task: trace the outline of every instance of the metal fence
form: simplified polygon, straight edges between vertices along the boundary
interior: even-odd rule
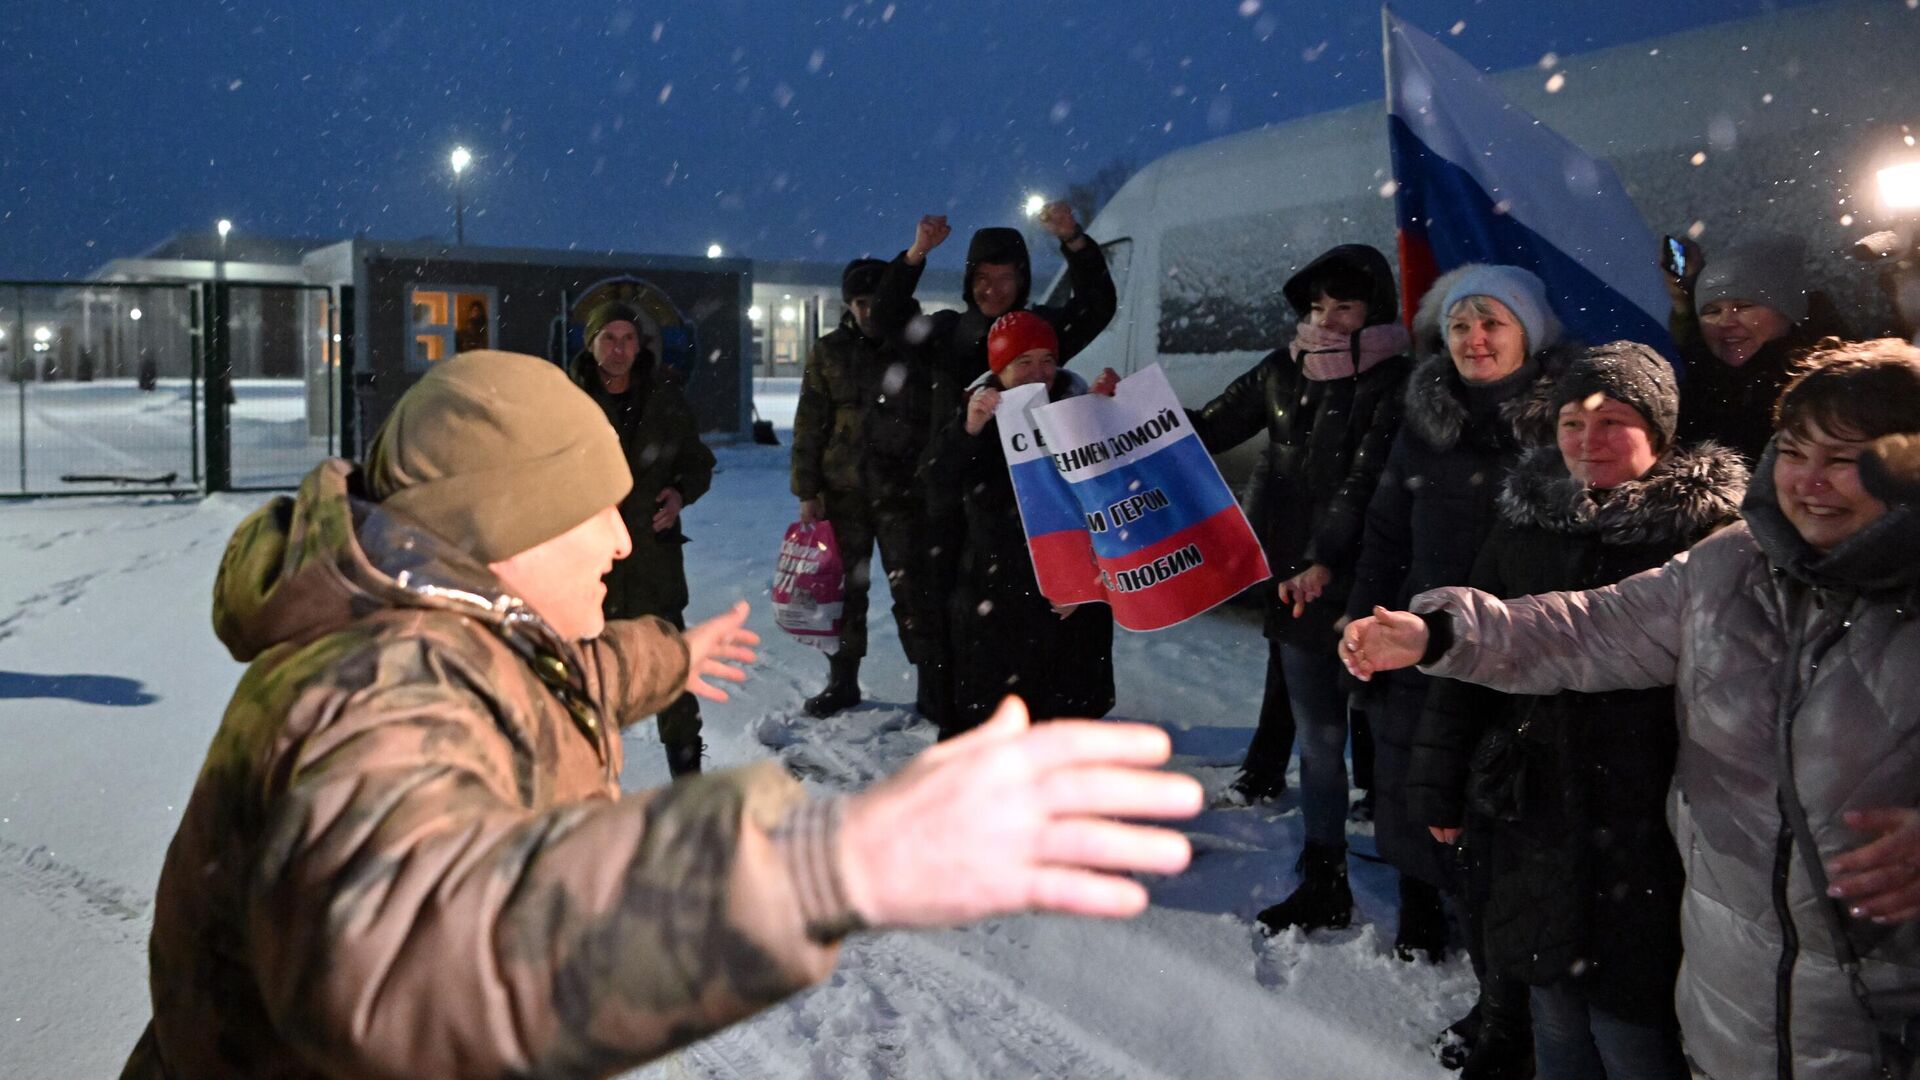
[[[291,487],[320,459],[337,451],[339,430],[339,327],[335,295],[325,286],[0,282],[0,496],[81,494],[133,490],[183,492]]]

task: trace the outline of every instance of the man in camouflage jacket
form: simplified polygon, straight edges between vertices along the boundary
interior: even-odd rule
[[[122,1078],[606,1077],[698,1038],[825,976],[843,934],[861,925],[935,926],[1033,907],[1121,916],[1145,906],[1139,884],[1088,870],[1176,872],[1188,857],[1184,838],[1103,818],[1191,815],[1200,799],[1191,780],[1129,768],[1165,760],[1165,734],[1136,726],[1058,723],[1030,732],[1015,707],[970,742],[949,742],[867,793],[812,799],[770,762],[622,797],[618,731],[685,689],[724,700],[705,676],[742,677],[726,660],[751,660],[744,606],[681,635],[659,619],[602,622],[600,575],[631,546],[615,508],[630,484],[615,433],[556,367],[536,358],[478,351],[439,366],[404,396],[361,467],[333,460],[244,520],[228,547],[215,588],[214,629],[247,668],[222,721],[161,872],[150,951],[154,1014]],[[1098,850],[1075,839],[1100,828]]]
[[[920,668],[920,708],[927,712],[930,647],[923,643],[940,611],[922,611],[923,592],[912,580],[920,546],[925,545],[925,500],[915,475],[928,438],[928,371],[903,339],[884,339],[871,319],[873,297],[886,262],[857,258],[843,270],[842,294],[849,309],[838,327],[818,340],[808,357],[794,422],[790,489],[799,500],[801,521],[830,521],[846,570],[839,649],[832,654],[828,687],[804,703],[807,713],[821,718],[859,703],[859,662],[866,655],[871,563],[876,542],[886,574],[903,653]]]

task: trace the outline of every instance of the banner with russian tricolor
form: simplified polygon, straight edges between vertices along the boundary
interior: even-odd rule
[[[1048,404],[1044,385],[1023,386],[1004,392],[996,416],[1040,589],[1053,604],[1107,602],[1119,626],[1138,631],[1162,630],[1208,610],[1271,575],[1258,540],[1159,367],[1155,364],[1121,381],[1113,398],[1088,394]]]
[[[1626,339],[1645,343],[1675,357],[1665,322],[1670,303],[1659,274],[1657,243],[1614,170],[1509,101],[1487,76],[1433,38],[1383,8],[1388,120],[1403,297],[1408,324],[1422,297],[1439,274],[1472,261],[1522,266],[1539,276],[1570,339],[1594,343]]]

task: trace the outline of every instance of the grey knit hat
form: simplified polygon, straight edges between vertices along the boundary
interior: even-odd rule
[[[1644,344],[1622,340],[1586,349],[1577,356],[1553,382],[1550,398],[1550,416],[1557,420],[1560,409],[1569,403],[1601,395],[1631,405],[1646,419],[1655,437],[1655,450],[1663,451],[1672,444],[1677,427],[1680,397],[1673,368],[1660,354]]]
[[[1481,263],[1463,265],[1450,272],[1444,280],[1449,285],[1439,309],[1441,319],[1445,320],[1460,301],[1473,296],[1483,296],[1497,301],[1508,309],[1519,322],[1525,335],[1525,346],[1528,354],[1536,354],[1558,342],[1561,326],[1550,305],[1543,282],[1532,272],[1517,266]]]
[[[1803,322],[1807,315],[1806,274],[1806,244],[1799,239],[1787,236],[1771,236],[1733,247],[1708,259],[1695,286],[1696,308],[1721,300],[1744,300],[1778,311],[1793,323]]]

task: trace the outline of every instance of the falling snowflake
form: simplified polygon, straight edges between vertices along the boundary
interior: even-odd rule
[[[1545,82],[1545,89],[1548,94],[1557,93],[1565,86],[1566,80],[1566,75],[1562,72],[1556,72]]]

